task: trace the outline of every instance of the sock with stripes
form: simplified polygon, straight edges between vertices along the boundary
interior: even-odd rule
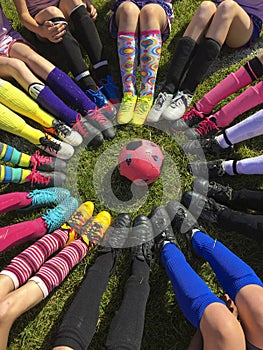
[[[233,253],[221,243],[200,231],[196,231],[192,237],[192,245],[195,252],[206,260],[211,266],[224,290],[229,294],[230,298],[234,301],[238,292],[245,286],[252,284],[263,287],[263,284],[260,279],[255,273],[251,267]]]
[[[140,57],[141,79],[141,88],[139,93],[140,97],[146,96],[150,99],[153,98],[156,79],[160,58],[162,46],[162,39],[160,30],[149,30],[141,32],[140,43]]]
[[[19,151],[15,148],[11,146],[4,143],[0,142],[0,160],[4,161],[5,162],[9,162],[15,165],[17,165],[21,167],[28,167],[30,166],[30,162],[31,156],[28,155]]]
[[[27,169],[19,168],[13,168],[8,166],[2,165],[0,165],[0,183],[22,183],[27,182],[26,178],[32,173],[32,171]]]

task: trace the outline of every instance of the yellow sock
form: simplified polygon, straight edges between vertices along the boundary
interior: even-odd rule
[[[0,78],[0,102],[12,110],[33,120],[45,127],[51,127],[54,117],[49,114],[45,111],[41,109],[37,103],[33,100],[25,93],[11,84],[11,83]]]
[[[0,160],[3,160],[4,162],[8,162],[21,167],[27,167],[31,164],[30,163],[31,156],[28,155],[19,151],[15,148],[11,146],[4,143],[0,142]]]
[[[30,126],[19,116],[9,109],[2,104],[0,102],[0,129],[11,133],[24,138],[28,140],[30,142],[34,144],[39,144],[39,140],[41,137],[45,137],[45,134],[41,131]]]

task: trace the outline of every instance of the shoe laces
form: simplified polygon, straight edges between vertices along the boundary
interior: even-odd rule
[[[187,112],[186,112],[182,118],[183,121],[189,120],[190,121],[194,120],[196,116],[197,119],[202,118],[203,118],[203,114],[195,109],[196,108],[192,108]]]
[[[205,136],[206,135],[213,130],[218,131],[219,129],[215,122],[208,118],[201,122],[200,122],[199,126],[196,129],[196,130],[201,136]]]
[[[163,105],[166,101],[167,97],[166,99],[166,94],[161,92],[158,96],[155,102],[155,106],[153,107],[157,110],[161,110],[163,106]]]
[[[93,97],[94,101],[95,104],[99,106],[100,105],[108,104],[108,101],[106,97],[101,90],[102,90],[103,87],[101,87],[96,90],[97,91],[92,91],[92,93],[91,93]]]
[[[101,80],[102,86],[107,92],[108,94],[112,95],[112,97],[118,96],[119,90],[118,86],[117,85],[113,80],[112,76],[110,75],[108,75],[106,79],[103,79]]]
[[[183,94],[179,94],[181,95],[176,95],[172,100],[170,106],[172,108],[180,107],[181,105],[185,105],[186,100]]]
[[[77,120],[75,124],[74,125],[74,129],[82,135],[82,136],[87,137],[88,135],[88,131],[86,127],[85,126],[85,125],[81,119],[81,117],[79,114],[77,117]]]
[[[211,189],[211,193],[214,194],[221,194],[226,195],[231,201],[232,195],[232,189],[231,187],[227,185],[228,186],[222,186],[222,185],[215,182],[211,182],[212,187]]]
[[[56,129],[57,134],[61,134],[64,138],[65,137],[69,136],[71,132],[69,127],[62,122],[61,121],[57,121],[57,122],[54,127],[55,131]]]
[[[77,211],[74,212],[71,217],[68,221],[69,226],[71,226],[77,231],[81,230],[81,229],[84,225],[86,223],[86,219],[84,217],[82,212],[77,210]]]
[[[94,120],[99,122],[101,124],[105,126],[107,125],[108,121],[104,116],[99,109],[95,109],[97,110],[92,110],[88,111],[88,117],[89,117]]]
[[[35,171],[37,167],[42,165],[43,164],[48,164],[52,163],[52,157],[45,156],[40,154],[41,153],[37,150],[30,159],[31,164],[33,164],[33,170]]]
[[[46,134],[44,139],[43,137],[41,140],[41,142],[40,140],[42,147],[43,145],[45,149],[49,149],[50,151],[54,151],[53,150],[57,153],[60,149],[61,146],[60,145],[58,141],[54,141],[54,139],[50,139],[50,136]]]
[[[36,183],[37,184],[43,184],[48,185],[50,181],[50,177],[43,175],[39,172],[34,170],[32,170],[31,174],[26,177],[26,180],[31,182],[31,186],[32,186]]]
[[[136,113],[141,114],[143,114],[148,111],[149,106],[147,102],[148,101],[142,101],[142,100],[138,102],[136,106]]]
[[[101,224],[97,222],[92,222],[88,227],[86,231],[82,232],[82,236],[86,237],[84,238],[85,241],[86,243],[88,238],[88,245],[89,247],[93,247],[103,236],[103,229]]]
[[[44,190],[40,190],[36,189],[36,190],[31,191],[27,197],[28,198],[32,198],[32,202],[31,206],[46,206],[51,204],[49,203],[55,203],[57,199],[56,193],[54,191]]]
[[[61,226],[62,222],[63,220],[64,222],[64,217],[65,215],[63,209],[59,206],[58,206],[53,209],[47,209],[46,213],[42,215],[42,217],[44,220],[46,224],[48,231],[48,232],[52,232],[56,229]]]

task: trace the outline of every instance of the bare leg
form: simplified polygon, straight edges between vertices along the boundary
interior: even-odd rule
[[[116,23],[118,27],[118,31],[121,32],[123,31],[128,32],[137,32],[138,21],[140,13],[139,9],[136,5],[131,2],[123,2],[118,8],[116,14]]]
[[[155,30],[160,30],[162,33],[165,29],[167,24],[167,20],[166,15],[164,10],[160,5],[156,4],[149,4],[145,6],[141,9],[140,16],[140,31]]]

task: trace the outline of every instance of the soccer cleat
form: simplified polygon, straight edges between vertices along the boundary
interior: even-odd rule
[[[234,190],[229,185],[225,186],[219,183],[213,182],[209,182],[205,179],[201,178],[196,178],[194,182],[194,190],[204,196],[212,197],[214,200],[222,204],[227,205],[231,204],[233,197],[233,192]]]
[[[61,140],[75,147],[79,146],[82,142],[83,140],[81,135],[70,127],[61,121],[54,119],[52,123],[52,127],[49,128],[45,127],[44,130],[48,133],[52,135],[56,136]]]
[[[60,187],[61,187],[66,180],[66,176],[64,173],[60,172],[41,172],[33,170],[32,171],[25,179],[25,182],[30,182],[32,187],[40,188],[55,187],[53,186]]]
[[[213,198],[209,198],[209,199],[202,195],[193,191],[188,191],[183,195],[182,200],[183,204],[187,207],[189,207],[189,209],[194,216],[199,216],[203,220],[210,223],[215,224],[219,223],[218,222],[218,216],[221,211],[229,209],[227,207],[221,204],[216,203],[216,202]]]
[[[183,144],[182,147],[185,153],[195,154],[199,154],[202,152],[206,155],[213,155],[219,157],[226,157],[231,154],[232,150],[233,150],[233,146],[228,147],[226,148],[222,148],[219,144],[216,139],[212,138],[208,139],[201,139],[189,141]]]
[[[113,139],[116,135],[113,125],[104,115],[101,111],[102,110],[96,109],[98,110],[88,111],[88,113],[86,116],[87,121],[96,128],[102,133],[105,139],[109,139],[109,140]]]
[[[99,83],[99,85],[102,89],[103,92],[111,102],[111,103],[115,104],[119,104],[120,102],[120,94],[118,85],[114,82],[113,77],[110,75],[106,75],[108,76],[104,79],[101,79]]]
[[[130,216],[126,213],[120,213],[116,218],[112,224],[107,230],[99,247],[98,248],[99,252],[106,252],[114,250],[118,250],[124,247],[129,235],[131,220]]]
[[[51,155],[61,159],[67,160],[71,158],[73,156],[74,152],[74,148],[70,145],[61,141],[58,140],[47,134],[46,133],[45,137],[41,137],[39,140],[40,144],[36,146],[38,147]]]
[[[76,122],[73,126],[73,129],[77,131],[82,135],[84,144],[86,144],[91,147],[96,148],[100,146],[103,142],[104,141],[103,136],[100,131],[88,122],[85,118],[80,115],[79,115]]]
[[[59,228],[70,218],[73,213],[78,207],[78,202],[76,198],[72,197],[68,197],[54,208],[55,209],[47,209],[46,213],[41,216],[42,218],[45,222],[47,229],[47,233],[50,233]]]
[[[225,169],[223,165],[223,159],[217,159],[219,160],[209,161],[208,162],[202,161],[197,161],[192,163],[187,166],[187,170],[193,174],[194,176],[206,178],[208,178],[206,177],[212,178],[225,175]]]
[[[152,259],[152,249],[154,241],[153,240],[153,229],[152,224],[149,218],[143,215],[139,215],[134,219],[131,233],[129,239],[129,244],[131,247],[131,253],[132,259],[136,258],[141,261],[146,261],[149,266]]]
[[[151,123],[155,123],[159,121],[160,119],[162,114],[166,107],[168,107],[173,97],[173,95],[166,92],[160,92],[155,101],[147,117],[147,122]]]
[[[178,131],[184,131],[189,128],[201,122],[206,116],[204,113],[200,112],[194,107],[192,107],[189,111],[184,114],[182,118],[174,122],[171,128],[171,130],[175,132]]]
[[[209,137],[215,135],[221,129],[217,126],[216,121],[216,119],[212,116],[205,118],[203,121],[198,124],[196,128],[192,128],[188,129],[185,133],[186,137],[190,139],[196,139],[204,137]]]
[[[58,158],[54,157],[41,155],[39,151],[38,150],[31,156],[30,161],[30,167],[34,169],[34,170],[47,171],[52,171],[56,170],[57,171],[61,171],[65,170],[67,165],[66,162]]]
[[[72,215],[67,222],[67,225],[73,228],[79,236],[81,235],[81,231],[83,227],[84,227],[91,218],[94,210],[94,206],[93,202],[89,201],[82,203],[78,208]]]
[[[37,189],[30,192],[27,196],[27,198],[32,198],[32,201],[29,207],[19,209],[23,211],[25,210],[29,210],[44,206],[49,206],[55,204],[57,204],[61,202],[67,198],[70,197],[70,192],[66,189],[58,187],[50,187],[52,188],[42,189]]]
[[[189,93],[179,91],[173,98],[171,101],[170,105],[163,111],[162,116],[165,119],[170,121],[174,121],[180,119],[184,114],[191,103],[193,98],[193,95]]]
[[[133,114],[132,119],[131,121],[133,125],[139,126],[143,125],[147,117],[153,103],[153,99],[146,96],[141,96],[143,97],[138,97],[137,101]]]
[[[120,107],[117,114],[117,120],[118,124],[126,124],[130,122],[133,116],[133,114],[136,104],[137,100],[137,96],[131,96],[130,94],[126,93],[124,93],[124,96],[121,102]]]
[[[103,237],[106,230],[107,230],[111,223],[111,215],[106,211],[100,211],[95,217],[92,221],[85,226],[81,233],[81,237],[82,239],[86,244],[89,248],[94,248],[94,247]]]
[[[112,104],[101,91],[102,88],[100,88],[95,91],[90,89],[86,91],[86,95],[97,105],[97,107],[101,109],[101,113],[102,111],[105,115],[107,117],[111,119],[115,116],[116,112],[116,109]]]

